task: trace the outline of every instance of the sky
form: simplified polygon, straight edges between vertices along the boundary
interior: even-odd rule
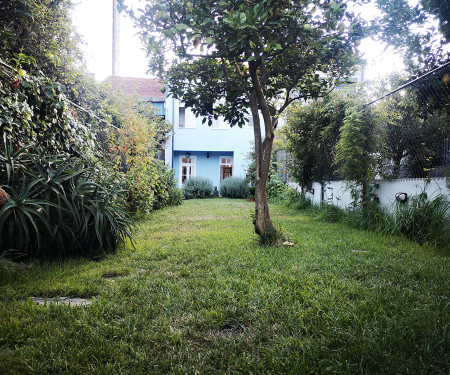
[[[112,0],[77,0],[73,14],[73,21],[78,32],[82,35],[84,42],[83,47],[89,71],[95,75],[96,80],[101,81],[108,77],[112,71]],[[143,51],[140,39],[130,19],[121,13],[120,26],[120,63],[118,75],[126,77],[149,77],[146,73],[147,69],[147,61],[145,52]]]
[[[73,17],[74,24],[84,40],[83,46],[89,71],[94,74],[97,81],[101,81],[111,75],[112,67],[112,0],[78,0],[75,6]],[[120,22],[120,63],[118,75],[125,77],[151,77],[147,73],[147,59],[137,32],[129,18],[122,14]],[[390,49],[385,50],[383,45],[368,39],[361,41],[360,50],[363,54],[363,58],[367,60],[365,71],[365,76],[367,80],[375,79],[383,76],[392,71],[400,71],[402,67],[402,59]],[[127,4],[137,7],[139,0],[127,0]]]

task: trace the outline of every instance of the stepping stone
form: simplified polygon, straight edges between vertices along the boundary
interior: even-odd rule
[[[84,299],[79,298],[59,297],[49,298],[35,297],[31,297],[29,298],[39,306],[53,304],[63,304],[68,305],[72,307],[78,306],[85,307],[93,303],[91,301]]]

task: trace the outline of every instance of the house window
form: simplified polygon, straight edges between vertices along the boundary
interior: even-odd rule
[[[182,128],[195,128],[195,117],[190,109],[185,107],[182,103],[179,108],[179,127]]]
[[[196,158],[197,157],[193,156],[188,157],[182,156],[179,158],[181,159],[180,176],[179,180],[181,184],[188,179],[196,176]]]
[[[229,129],[230,127],[228,123],[224,121],[224,120],[223,116],[219,116],[217,119],[213,119],[212,128],[215,129]]]
[[[232,158],[227,156],[224,156],[220,157],[220,182],[222,182],[224,178],[231,177],[232,175],[232,168],[233,170],[232,162]]]
[[[184,128],[186,124],[186,114],[185,107],[179,107],[179,126],[180,128]]]

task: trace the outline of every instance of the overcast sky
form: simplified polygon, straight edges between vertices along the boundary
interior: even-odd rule
[[[73,16],[75,25],[78,31],[83,37],[85,42],[84,49],[89,69],[95,76],[98,81],[102,81],[112,73],[112,0],[78,0]],[[129,19],[122,14],[120,28],[121,33],[120,42],[120,65],[118,75],[126,77],[147,77],[147,59],[136,30]],[[363,40],[360,49],[367,61],[366,72],[366,79],[373,79],[394,70],[398,70],[402,67],[401,58],[393,54],[390,50],[384,51],[384,47],[370,40]],[[140,0],[128,0],[127,4],[137,5]]]

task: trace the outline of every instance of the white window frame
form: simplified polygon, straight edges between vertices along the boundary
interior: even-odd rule
[[[179,111],[180,113],[180,108],[184,108],[184,126],[180,126],[180,124],[179,123],[179,128],[186,129],[195,129],[195,124],[196,118],[190,108],[185,106],[184,103],[180,103],[179,106]]]
[[[230,129],[230,127],[229,123],[225,121],[223,116],[219,116],[218,119],[213,119],[213,120],[211,128],[215,130],[226,130]]]
[[[220,156],[219,159],[219,183],[221,183],[223,181],[222,176],[222,166],[226,166],[231,165],[232,169],[232,176],[233,174],[234,165],[233,162],[233,156]],[[230,163],[227,162],[223,163],[222,162],[222,158],[226,158],[226,160],[230,159]]]
[[[196,170],[197,172],[196,163],[196,156],[190,156],[191,162],[192,163],[183,163],[182,159],[186,157],[186,155],[180,155],[179,160],[179,180],[178,178],[179,183],[179,187],[181,187],[183,183],[182,180],[182,172],[183,166],[189,166],[193,167],[193,173],[188,176],[190,177],[186,179],[188,179],[192,177],[196,177]]]

